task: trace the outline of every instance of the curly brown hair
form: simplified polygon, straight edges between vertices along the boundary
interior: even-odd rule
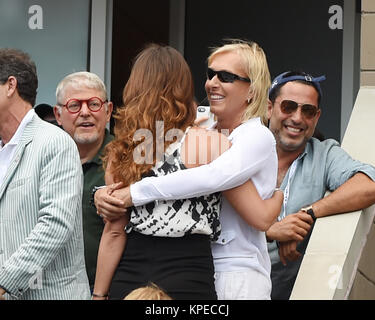
[[[190,68],[181,54],[172,47],[151,44],[137,55],[128,81],[123,91],[123,106],[118,109],[114,117],[116,121],[114,130],[115,139],[107,145],[104,159],[104,168],[109,169],[115,182],[123,181],[127,186],[138,180],[156,164],[156,142],[161,138],[156,136],[157,130],[157,122],[162,120],[164,125],[163,136],[171,129],[177,129],[184,130],[194,122],[196,111],[194,107],[194,86]],[[137,163],[134,159],[134,152],[141,143],[151,150],[153,155],[152,163]],[[134,137],[138,129],[145,129],[152,133],[153,139],[148,142],[144,139],[137,141]],[[164,151],[173,141],[164,141]]]

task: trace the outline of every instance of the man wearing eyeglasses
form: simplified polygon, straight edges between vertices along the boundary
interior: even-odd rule
[[[269,120],[269,128],[275,136],[278,159],[278,180],[277,184],[284,192],[284,201],[278,221],[273,224],[266,233],[269,243],[268,247],[272,263],[272,270],[271,274],[272,282],[272,299],[289,299],[312,230],[311,226],[317,218],[334,214],[353,211],[370,206],[375,202],[375,169],[369,165],[363,164],[352,159],[339,145],[335,140],[329,139],[322,142],[312,137],[322,111],[320,105],[322,94],[320,83],[325,77],[315,78],[307,74],[299,72],[285,72],[274,79],[269,93],[270,103],[268,112]],[[308,213],[312,219],[305,219],[303,213]],[[326,191],[333,191],[329,196],[324,197]]]
[[[107,100],[107,92],[104,83],[96,74],[88,72],[77,72],[67,75],[58,85],[56,91],[56,99],[57,103],[54,109],[55,116],[58,123],[73,139],[78,147],[84,176],[84,185],[82,203],[86,269],[88,275],[90,287],[93,288],[95,278],[98,249],[104,225],[103,220],[96,214],[96,210],[90,203],[90,196],[93,188],[104,184],[104,174],[101,157],[104,151],[105,145],[111,141],[113,137],[106,128],[107,123],[109,122],[113,108],[113,104]]]

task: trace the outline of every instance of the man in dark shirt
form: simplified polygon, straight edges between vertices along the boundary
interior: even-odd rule
[[[90,200],[91,192],[94,186],[104,185],[104,172],[101,157],[103,156],[105,145],[111,141],[113,137],[106,128],[107,123],[109,122],[113,108],[113,104],[107,100],[107,94],[105,86],[102,80],[95,74],[88,72],[77,72],[67,76],[58,84],[56,92],[56,105],[54,109],[55,116],[58,123],[73,139],[76,143],[80,156],[84,177],[84,185],[82,202],[86,270],[88,275],[91,290],[94,286],[96,269],[98,249],[104,225],[103,221],[96,213],[96,209],[90,205]]]

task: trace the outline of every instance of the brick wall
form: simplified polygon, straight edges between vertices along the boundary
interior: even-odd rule
[[[361,30],[361,85],[371,86],[375,86],[375,39],[374,35],[375,31],[375,0],[362,0],[362,7]]]
[[[352,300],[357,300],[359,299],[364,300],[371,299],[371,300],[375,299],[375,255],[374,251],[375,245],[375,224],[373,224],[372,228],[368,236],[367,241],[360,260],[356,275],[351,292],[348,298]]]
[[[375,39],[374,35],[375,31],[375,0],[362,0],[361,36],[361,86],[375,86]],[[368,239],[360,260],[355,280],[349,298],[352,299],[375,299],[375,224],[374,224],[369,234]]]
[[[375,35],[375,0],[362,0],[361,34],[361,86],[375,86]],[[375,224],[373,224],[360,260],[355,278],[349,299],[375,299]]]

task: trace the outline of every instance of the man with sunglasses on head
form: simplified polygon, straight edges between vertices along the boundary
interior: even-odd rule
[[[107,92],[104,83],[96,74],[86,71],[69,74],[58,84],[56,91],[56,99],[57,103],[53,110],[58,123],[73,139],[77,145],[84,175],[84,183],[82,203],[84,241],[86,267],[89,280],[90,288],[93,289],[95,279],[98,249],[104,225],[103,220],[96,214],[96,210],[91,204],[90,197],[93,188],[104,184],[104,172],[101,158],[103,155],[105,145],[113,139],[106,126],[110,119],[113,108],[113,104],[107,100]]]
[[[334,214],[348,212],[368,207],[375,202],[375,169],[371,166],[352,159],[339,145],[334,139],[320,141],[312,136],[322,112],[320,105],[322,94],[320,82],[324,80],[324,76],[316,78],[302,72],[285,72],[275,78],[270,88],[269,95],[270,102],[268,111],[269,123],[269,128],[275,135],[278,159],[278,177],[277,184],[284,192],[284,201],[278,221],[273,224],[266,233],[269,244],[269,251],[272,263],[271,277],[272,281],[272,299],[289,299],[308,242],[310,237],[313,223],[318,218]],[[329,196],[324,197],[326,191],[333,191]]]

